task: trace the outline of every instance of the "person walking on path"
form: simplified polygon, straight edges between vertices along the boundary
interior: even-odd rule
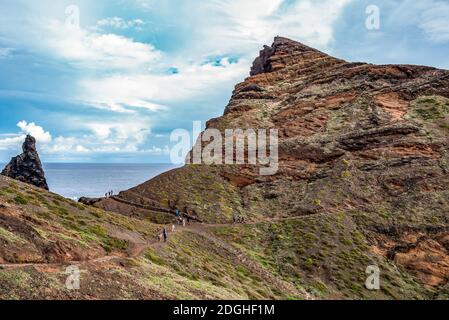
[[[190,216],[187,216],[187,224],[190,225]]]
[[[172,233],[175,233],[176,229],[176,227],[174,223],[172,226]]]
[[[182,220],[183,227],[186,227],[186,220],[184,217]]]
[[[164,226],[163,231],[163,236],[164,242],[167,242],[168,236],[166,228]]]

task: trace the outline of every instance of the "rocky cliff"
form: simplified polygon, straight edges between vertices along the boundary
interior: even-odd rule
[[[378,66],[362,63],[349,63],[285,38],[276,38],[272,46],[264,48],[251,70],[251,76],[237,86],[223,116],[209,121],[208,128],[227,129],[251,129],[275,128],[279,130],[279,171],[273,176],[260,175],[260,165],[191,165],[169,172],[109,199],[91,199],[96,208],[77,203],[33,186],[28,182],[43,178],[33,139],[28,137],[23,154],[10,163],[7,171],[20,173],[27,184],[0,175],[0,299],[335,299],[447,299],[449,295],[449,149],[449,71],[419,66]],[[167,242],[158,242],[157,237],[163,227],[172,228],[175,207],[199,219],[170,233]],[[80,267],[80,290],[69,290],[66,286],[68,265]],[[380,270],[378,290],[366,287],[367,270]],[[234,214],[245,218],[244,223],[233,224]]]
[[[288,39],[277,37],[271,47],[265,47],[255,61],[249,78],[237,85],[223,116],[209,121],[207,127],[219,129],[275,128],[279,130],[279,171],[274,176],[260,176],[257,165],[226,166],[189,165],[162,175],[142,185],[121,193],[120,197],[130,202],[168,207],[179,207],[196,213],[202,220],[212,223],[227,223],[236,214],[246,217],[246,221],[263,224],[248,231],[246,236],[229,233],[222,235],[253,251],[259,243],[265,260],[282,275],[297,281],[304,278],[324,285],[329,292],[361,295],[366,267],[371,264],[380,265],[390,278],[387,289],[394,297],[394,286],[416,293],[420,290],[411,287],[415,280],[426,287],[443,288],[449,278],[449,139],[449,71],[422,66],[402,65],[377,65],[347,62]],[[119,205],[110,199],[97,203],[99,207],[116,210],[128,214],[133,208]],[[293,226],[286,223],[274,224],[269,222],[283,219],[298,219]],[[398,266],[407,272],[395,271]]]
[[[48,190],[49,189],[47,184],[44,172],[36,147],[36,139],[28,134],[22,147],[23,151],[21,155],[14,157],[4,169],[1,174],[8,177]]]

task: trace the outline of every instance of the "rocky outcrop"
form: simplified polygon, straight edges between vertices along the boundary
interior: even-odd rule
[[[226,129],[279,129],[279,171],[273,176],[260,176],[259,165],[212,166],[190,165],[164,174],[121,194],[123,198],[130,199],[135,203],[158,203],[162,206],[169,206],[170,201],[175,201],[178,207],[188,206],[196,211],[201,219],[207,222],[230,222],[234,214],[243,215],[247,221],[258,221],[268,218],[308,216],[312,225],[315,216],[318,224],[323,216],[343,215],[363,233],[363,241],[379,249],[370,253],[372,261],[377,261],[377,252],[388,249],[392,243],[399,244],[407,232],[432,239],[432,229],[445,230],[449,225],[449,71],[424,66],[402,65],[377,65],[347,62],[286,38],[277,37],[272,46],[266,46],[255,60],[249,77],[237,85],[223,116],[209,121],[207,126],[224,133]],[[384,258],[410,269],[412,275],[423,275],[419,278],[428,286],[443,285],[448,282],[447,263],[449,255],[443,246],[429,241],[411,251]],[[421,253],[433,249],[439,263]],[[410,263],[417,255],[429,265]],[[314,235],[319,238],[328,231],[316,229]],[[354,243],[358,240],[347,235],[346,243]],[[329,266],[316,263],[317,269]],[[394,234],[383,230],[398,230]],[[333,242],[338,244],[339,238],[334,237]],[[344,228],[342,224],[331,228]]]
[[[20,156],[14,157],[4,169],[1,174],[8,177],[18,180],[22,182],[28,183],[43,189],[49,190],[42,165],[36,147],[36,139],[28,134],[22,147],[23,152]]]
[[[283,66],[285,66],[285,62],[289,60],[294,59],[296,55],[307,52],[312,52],[319,53],[319,51],[292,40],[282,37],[276,37],[273,42],[272,46],[264,46],[264,49],[260,51],[259,57],[256,58],[251,69],[250,74],[251,76],[255,76],[262,73],[268,73],[282,69]],[[323,52],[319,54],[325,55]]]
[[[82,197],[80,198],[79,198],[78,202],[84,204],[84,205],[88,205],[92,206],[96,203],[104,199],[102,198],[92,198],[86,197]]]

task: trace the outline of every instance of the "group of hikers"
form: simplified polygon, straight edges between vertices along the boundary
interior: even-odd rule
[[[186,227],[187,223],[189,226],[191,222],[191,217],[187,214],[185,219],[182,214],[178,209],[175,210],[176,218],[176,223],[179,225],[183,225],[181,226]],[[166,242],[168,239],[168,232],[166,227],[164,227],[162,231],[158,236],[159,243],[163,241]],[[176,232],[176,225],[174,222],[172,225],[171,231],[172,233]]]
[[[179,209],[177,207],[175,210],[176,220],[172,225],[171,229],[171,233],[175,233],[176,231],[176,225],[186,227],[186,225],[190,225],[192,219],[190,215],[181,213]],[[161,233],[157,235],[158,241],[161,242],[167,242],[169,232],[168,232],[166,227],[164,227]],[[233,217],[233,224],[244,224],[245,222],[245,217],[235,214]],[[182,216],[184,215],[185,217]]]
[[[109,198],[113,196],[114,194],[114,193],[112,190],[106,193],[105,194],[105,198]]]

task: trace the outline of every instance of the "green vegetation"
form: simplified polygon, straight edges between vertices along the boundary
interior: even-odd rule
[[[0,226],[0,239],[6,240],[8,242],[13,243],[17,243],[21,244],[25,243],[25,240],[11,232],[7,230]]]
[[[28,204],[28,200],[22,195],[18,195],[14,197],[14,202],[17,204],[22,205],[26,205]]]
[[[419,117],[426,121],[440,119],[445,117],[449,115],[449,99],[439,96],[425,96],[417,99],[414,103],[415,110]]]
[[[233,212],[238,212],[242,211],[241,202],[241,198],[236,187],[227,182],[220,174],[221,166],[202,166],[190,165],[180,170],[176,170],[156,178],[148,182],[149,185],[144,184],[131,190],[132,197],[144,190],[147,192],[151,190],[149,194],[144,194],[152,199],[157,199],[166,207],[177,207],[181,208],[188,207],[199,212],[206,220],[216,222],[227,222],[232,221]],[[144,196],[141,200],[145,200]]]
[[[234,228],[215,228],[216,235],[233,243],[262,265],[286,280],[295,284],[299,289],[303,287],[309,292],[322,298],[334,295],[342,295],[348,298],[380,299],[405,297],[414,298],[424,297],[428,292],[424,289],[412,278],[399,270],[388,261],[372,254],[363,234],[359,232],[350,215],[342,213],[337,215],[306,217],[282,221],[274,223],[260,223],[255,225],[241,226]],[[366,278],[365,269],[372,264],[380,265],[385,275],[384,286],[381,291],[375,292],[367,290],[364,285]]]

